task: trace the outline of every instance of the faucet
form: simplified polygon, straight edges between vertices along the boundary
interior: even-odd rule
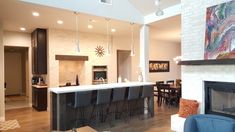
[[[100,77],[99,80],[102,80],[102,84],[105,84],[105,79],[102,77]]]

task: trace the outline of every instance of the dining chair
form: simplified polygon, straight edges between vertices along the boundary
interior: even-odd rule
[[[168,84],[155,84],[157,85],[158,95],[158,106],[162,106],[161,105],[163,101],[167,103],[167,102],[169,98],[169,91],[168,90],[170,85]]]
[[[181,79],[176,79],[176,86],[181,86]]]
[[[158,98],[159,101],[158,93],[157,84],[164,84],[164,81],[156,81],[156,85],[154,87],[154,96]]]
[[[174,85],[174,80],[168,80],[167,79],[166,84]]]

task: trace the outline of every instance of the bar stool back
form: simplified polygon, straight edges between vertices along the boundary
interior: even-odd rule
[[[140,86],[137,86],[133,87],[129,87],[127,100],[128,102],[126,103],[128,103],[127,107],[128,119],[133,115],[134,115],[134,112],[137,111],[138,111],[139,107],[140,104],[138,102],[140,98],[140,91],[141,87]]]
[[[88,119],[85,118],[85,114],[86,110],[85,109],[89,106],[91,106],[92,95],[92,91],[83,91],[79,92],[75,92],[74,101],[74,103],[73,107],[76,111],[76,118],[77,118],[75,122],[76,122],[76,127],[84,126],[88,123]],[[80,122],[82,123],[78,123],[78,121]]]
[[[103,122],[105,121],[109,113],[107,113],[109,106],[110,106],[111,96],[112,89],[100,89],[102,90],[98,90],[97,93],[96,103],[93,108],[90,119],[91,126],[92,124],[92,122],[95,117],[95,125],[98,125],[98,123]],[[94,114],[95,112],[95,116],[94,118]]]

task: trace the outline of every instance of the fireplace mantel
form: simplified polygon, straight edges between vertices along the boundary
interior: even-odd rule
[[[58,60],[64,60],[77,61],[88,61],[88,56],[82,56],[78,55],[80,56],[70,55],[55,55],[55,59]]]
[[[212,60],[191,60],[179,61],[178,65],[234,65],[235,63],[235,59],[214,59]]]

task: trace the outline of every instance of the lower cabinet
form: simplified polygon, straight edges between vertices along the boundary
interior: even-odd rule
[[[40,88],[32,87],[32,104],[33,108],[34,108],[38,111],[43,111],[47,110],[47,88]]]

